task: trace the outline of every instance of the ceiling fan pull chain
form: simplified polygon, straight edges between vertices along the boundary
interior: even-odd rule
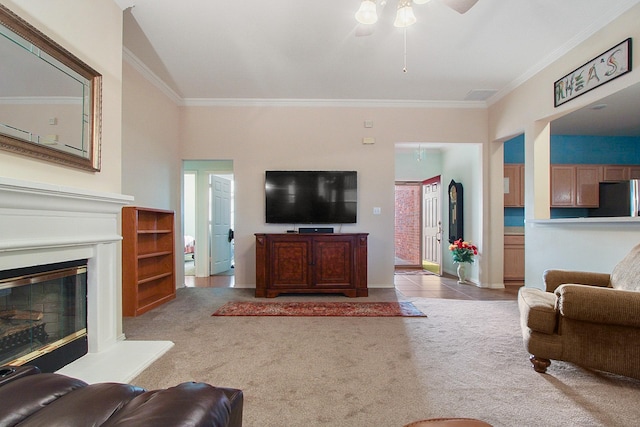
[[[407,71],[407,29],[408,28],[404,27],[404,63],[403,72],[406,73]]]

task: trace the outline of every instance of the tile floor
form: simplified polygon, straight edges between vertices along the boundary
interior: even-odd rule
[[[417,297],[466,300],[516,300],[519,285],[510,285],[502,289],[494,289],[480,288],[470,284],[458,284],[456,277],[446,275],[442,277],[429,274],[406,274],[408,270],[402,269],[403,274],[396,274],[394,278],[395,288],[406,297]],[[190,287],[235,287],[234,275],[216,275],[211,277],[198,278],[191,276],[185,276],[185,286]]]
[[[518,291],[520,285],[511,285],[507,286],[503,289],[496,289],[480,288],[472,284],[457,284],[457,277],[446,275],[441,277],[433,274],[422,274],[418,275],[406,274],[395,274],[394,279],[395,287],[399,292],[408,297],[438,298],[443,299],[474,300],[516,300]]]

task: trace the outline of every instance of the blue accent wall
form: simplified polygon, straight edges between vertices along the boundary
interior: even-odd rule
[[[552,164],[626,164],[631,165],[640,164],[640,137],[612,137],[590,136],[554,135],[551,137],[550,158]]]
[[[550,164],[620,164],[635,165],[640,164],[640,137],[583,136],[567,135],[552,135],[550,143]],[[524,163],[524,135],[520,135],[504,142],[504,164],[519,163]],[[504,225],[511,227],[524,226],[524,208],[504,208]],[[551,218],[586,216],[586,210],[577,208],[552,208],[551,213]]]
[[[524,164],[524,134],[523,134],[504,142],[504,163],[509,164],[514,164],[512,163],[520,164]]]

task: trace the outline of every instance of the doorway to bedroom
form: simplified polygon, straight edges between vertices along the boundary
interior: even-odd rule
[[[235,268],[234,249],[234,192],[233,163],[229,160],[210,160],[206,161],[183,161],[183,222],[182,226],[184,245],[185,285],[190,287],[196,277],[207,277],[222,276],[228,281],[233,281]]]

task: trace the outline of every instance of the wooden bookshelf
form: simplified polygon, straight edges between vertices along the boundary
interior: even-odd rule
[[[128,206],[123,208],[122,215],[122,231],[123,237],[122,262],[123,316],[136,316],[146,312],[170,300],[175,298],[175,256],[174,211]]]

